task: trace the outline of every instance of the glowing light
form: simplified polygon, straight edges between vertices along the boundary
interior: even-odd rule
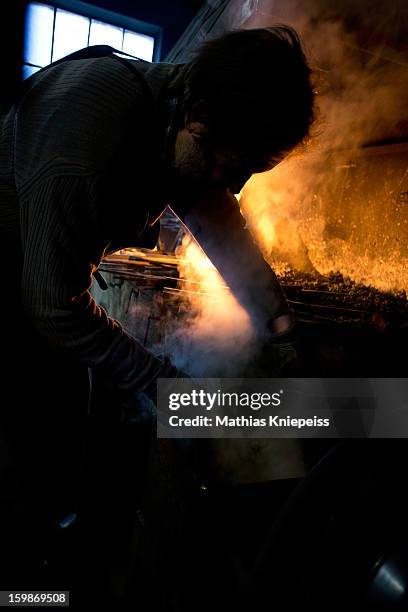
[[[44,66],[51,62],[51,55],[53,31],[54,13],[53,7],[41,3],[33,2],[27,7],[26,22],[26,31],[24,57],[25,61],[38,66]],[[29,77],[29,74],[24,75]]]
[[[184,294],[189,303],[191,311],[194,315],[194,336],[205,341],[217,336],[221,343],[243,340],[252,334],[252,326],[247,312],[243,309],[227,286],[224,280],[212,263],[201,248],[190,235],[186,235],[176,253],[180,257],[179,272],[181,279],[188,280],[188,285],[182,283],[181,290],[189,289]],[[191,285],[194,285],[194,290],[190,290]]]
[[[273,246],[276,241],[276,233],[274,224],[269,216],[265,213],[266,214],[262,214],[256,224],[258,238],[261,244],[266,251],[270,252]]]
[[[71,53],[87,46],[90,23],[89,18],[79,15],[57,8],[55,21],[54,44],[52,58],[53,62]]]

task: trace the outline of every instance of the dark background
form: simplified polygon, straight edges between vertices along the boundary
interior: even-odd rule
[[[157,25],[161,26],[163,30],[162,59],[166,56],[200,8],[204,4],[204,0],[154,0],[149,2],[148,0],[137,1],[133,0],[86,0],[87,3]]]

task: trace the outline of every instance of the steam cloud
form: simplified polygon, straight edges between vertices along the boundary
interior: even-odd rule
[[[302,37],[308,59],[314,69],[318,111],[311,142],[306,148],[289,158],[270,172],[254,176],[244,188],[241,200],[242,211],[266,258],[279,274],[290,268],[324,274],[338,271],[358,282],[391,291],[408,289],[408,262],[406,252],[408,237],[408,209],[397,199],[407,180],[406,152],[384,153],[380,148],[372,149],[377,155],[362,154],[362,146],[373,141],[400,136],[408,131],[407,99],[408,93],[406,46],[399,41],[396,27],[392,31],[392,46],[381,26],[396,9],[398,3],[365,3],[365,7],[345,0],[339,14],[339,2],[312,2],[262,0],[251,3],[253,13],[243,26],[249,28],[287,23],[295,27]],[[244,371],[253,354],[253,332],[245,314],[232,296],[217,290],[218,299],[213,296],[213,289],[201,285],[202,291],[188,295],[182,325],[167,336],[166,350],[180,368],[196,376],[215,375],[234,376]],[[190,263],[190,269],[183,268],[182,274],[208,282],[198,261]]]
[[[406,253],[408,237],[408,212],[400,198],[407,188],[407,147],[363,150],[362,145],[387,139],[408,137],[408,110],[407,47],[403,31],[398,32],[399,24],[404,23],[401,4],[397,2],[384,3],[316,2],[308,3],[259,1],[245,27],[269,26],[283,22],[294,26],[302,36],[309,61],[314,69],[317,93],[318,113],[312,141],[299,156],[292,156],[269,173],[254,176],[244,188],[241,206],[266,257],[278,270],[285,270],[285,266],[324,274],[338,271],[358,282],[375,286],[383,290],[399,291],[408,289],[408,263]],[[274,238],[268,242],[264,235],[264,225],[274,225]]]

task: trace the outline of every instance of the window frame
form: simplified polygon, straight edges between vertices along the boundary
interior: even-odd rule
[[[160,61],[163,35],[163,30],[161,26],[142,21],[126,15],[118,13],[77,0],[33,0],[52,8],[65,10],[85,17],[103,22],[108,25],[117,26],[125,30],[129,30],[137,34],[146,35],[154,38],[153,54],[152,61],[155,62]],[[24,65],[29,66],[38,67],[30,62],[24,61]],[[55,11],[54,14],[54,23],[53,28],[55,28]],[[27,1],[27,7],[32,3]]]

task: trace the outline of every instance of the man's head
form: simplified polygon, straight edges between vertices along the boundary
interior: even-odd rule
[[[311,71],[304,56],[298,36],[292,28],[285,26],[271,28],[233,31],[217,39],[204,43],[193,61],[187,66],[182,103],[184,122],[176,137],[174,164],[179,176],[224,187],[236,192],[253,173],[264,171],[276,165],[285,155],[306,138],[313,119],[313,91],[310,78]]]

